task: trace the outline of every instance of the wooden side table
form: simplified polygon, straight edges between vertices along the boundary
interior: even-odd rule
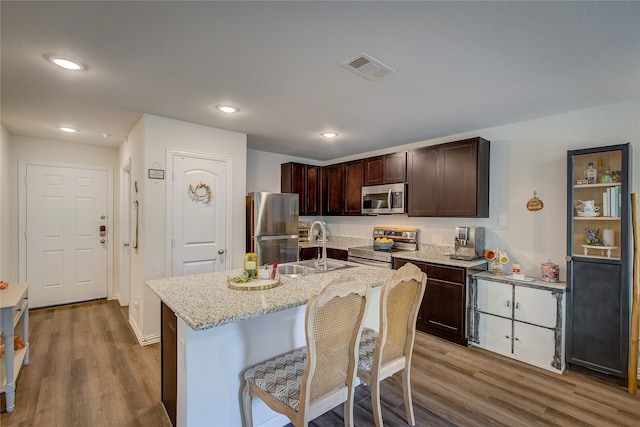
[[[29,364],[28,319],[28,283],[11,284],[8,288],[0,291],[0,308],[1,324],[5,337],[5,357],[0,358],[0,392],[5,392],[6,402],[6,412],[12,412],[15,406],[15,381],[19,373],[21,366]],[[18,350],[14,350],[14,329],[22,318],[22,333],[26,346],[22,349]]]

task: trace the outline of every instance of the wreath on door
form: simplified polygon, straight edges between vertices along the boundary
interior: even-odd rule
[[[191,183],[189,186],[189,190],[191,198],[196,202],[201,202],[205,204],[210,204],[212,197],[212,193],[211,189],[209,185],[201,181],[194,187]]]

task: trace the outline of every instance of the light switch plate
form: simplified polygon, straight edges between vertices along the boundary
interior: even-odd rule
[[[506,226],[507,224],[507,215],[505,214],[500,214],[498,217],[498,224],[501,226]]]

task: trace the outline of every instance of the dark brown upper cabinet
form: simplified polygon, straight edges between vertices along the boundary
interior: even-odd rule
[[[409,150],[407,154],[408,216],[445,217],[489,217],[489,170],[490,142],[479,137],[459,141]]]
[[[345,195],[344,215],[361,215],[362,197],[362,191],[364,172],[363,166],[365,162],[362,160],[355,160],[344,164],[345,184]]]
[[[290,162],[281,165],[281,192],[286,193],[294,193],[299,194],[299,215],[321,215],[321,166],[316,166]]]
[[[345,163],[340,163],[338,164],[326,166],[322,168],[323,186],[322,185],[323,208],[323,214],[328,215],[344,215],[345,199]]]
[[[396,183],[403,183],[406,179],[406,170],[407,152],[398,152],[364,159],[364,186]]]

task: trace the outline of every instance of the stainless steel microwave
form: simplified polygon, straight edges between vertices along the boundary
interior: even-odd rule
[[[362,187],[362,207],[361,212],[364,214],[397,214],[406,213],[406,186],[403,182],[397,184],[393,184],[373,186],[368,186]]]

